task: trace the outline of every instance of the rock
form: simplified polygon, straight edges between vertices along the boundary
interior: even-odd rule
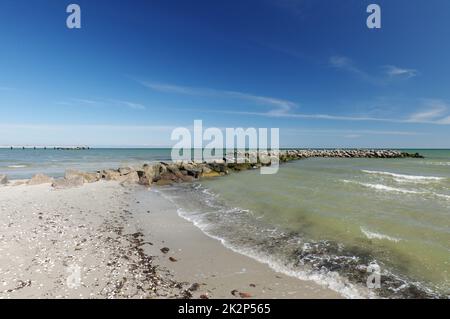
[[[82,177],[85,183],[91,183],[96,182],[100,180],[100,173],[88,173],[76,170],[71,169],[67,169],[65,173],[65,177],[66,179],[70,179],[80,177]]]
[[[85,182],[87,183],[91,183],[99,181],[101,178],[100,173],[85,173],[81,176],[83,177]]]
[[[209,299],[208,295],[206,294],[202,294],[198,297],[201,299]]]
[[[194,283],[187,289],[192,292],[198,291],[197,290],[200,288],[200,284],[198,283]]]
[[[169,180],[161,179],[156,182],[154,183],[158,186],[164,186],[173,184],[173,181]]]
[[[208,178],[221,176],[221,174],[215,171],[211,171],[207,173],[202,173],[201,177],[203,177]]]
[[[156,164],[152,165],[144,164],[142,170],[137,171],[139,178],[139,184],[148,186],[150,185],[158,179],[160,174],[161,169],[161,165],[160,164]]]
[[[244,292],[239,292],[239,291],[235,289],[231,291],[231,294],[236,297],[238,296],[242,298],[251,298],[252,296],[251,294]]]
[[[29,180],[27,184],[30,185],[37,185],[41,184],[52,183],[53,182],[53,178],[43,174],[36,174]]]
[[[152,184],[152,180],[149,179],[146,175],[144,171],[138,170],[137,172],[139,180],[138,181],[139,184],[146,186],[150,186]]]
[[[203,174],[207,174],[211,172],[212,172],[212,168],[211,170],[207,165],[203,165],[201,168],[201,173]]]
[[[8,179],[6,175],[0,174],[0,185],[3,185],[7,184],[8,180]]]
[[[166,166],[168,171],[169,172],[176,176],[179,180],[180,179],[184,176],[181,172],[177,164],[170,164]]]
[[[177,176],[175,173],[169,172],[164,172],[166,173],[162,173],[159,178],[158,181],[161,180],[165,180],[175,182],[179,182],[180,180],[183,176],[182,174],[181,177]]]
[[[187,183],[192,182],[193,182],[195,178],[193,176],[187,175],[185,176],[184,176],[181,178],[183,182],[189,182]]]
[[[250,298],[253,296],[249,293],[243,292],[239,292],[239,296],[242,298]]]
[[[102,178],[106,180],[111,181],[111,180],[116,181],[120,179],[121,175],[118,170],[104,170],[102,173]]]
[[[135,169],[133,169],[129,167],[121,167],[123,168],[119,168],[118,171],[121,175],[127,175],[135,171],[133,170]]]
[[[169,260],[172,262],[177,262],[177,259],[173,257],[169,257]]]
[[[168,247],[164,247],[160,249],[162,253],[166,254],[167,253],[168,253],[170,249]]]
[[[221,173],[226,173],[226,165],[223,163],[210,163],[209,166],[211,170]]]
[[[119,180],[121,185],[124,186],[140,183],[140,179],[137,172],[135,171],[133,171],[129,173],[129,174],[121,176],[121,177]]]
[[[82,176],[78,176],[69,179],[63,178],[57,179],[53,181],[52,186],[53,187],[57,189],[62,189],[76,187],[82,186],[84,183],[84,179]]]

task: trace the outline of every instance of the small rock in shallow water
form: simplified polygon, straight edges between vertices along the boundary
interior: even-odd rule
[[[169,257],[169,260],[172,262],[177,262],[177,259],[173,257]]]
[[[162,253],[166,254],[167,253],[168,253],[170,249],[168,247],[164,247],[160,249]]]

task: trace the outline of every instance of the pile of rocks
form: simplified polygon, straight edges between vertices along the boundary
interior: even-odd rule
[[[357,149],[349,149],[343,150],[337,149],[329,150],[325,149],[323,150],[289,150],[280,152],[280,160],[284,161],[284,159],[290,160],[291,159],[307,158],[312,157],[319,157],[342,158],[424,158],[418,153],[412,153],[402,152],[394,150],[379,150]]]
[[[277,162],[284,162],[315,157],[346,158],[423,158],[419,153],[412,154],[393,150],[371,150],[352,149],[348,150],[285,150],[269,152],[239,152],[227,153],[222,159],[199,163],[191,161],[187,162],[145,164],[138,168],[124,167],[115,170],[111,169],[99,171],[94,173],[88,173],[75,170],[66,170],[64,178],[54,179],[42,174],[35,175],[27,184],[34,185],[46,183],[51,183],[54,188],[64,188],[75,187],[101,180],[112,181],[117,181],[123,185],[139,184],[147,186],[156,185],[169,185],[174,183],[189,182],[199,179],[226,175],[231,171],[240,171],[259,168],[263,166],[269,166]],[[8,182],[6,176],[0,174],[0,184]]]

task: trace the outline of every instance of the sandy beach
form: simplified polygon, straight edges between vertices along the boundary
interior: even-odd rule
[[[220,242],[205,235],[191,223],[178,216],[175,205],[159,194],[157,185],[150,188],[137,185],[124,186],[115,181],[99,181],[81,186],[55,190],[50,184],[13,186],[13,182],[0,187],[0,298],[252,298],[342,298],[339,294],[309,281],[303,281],[275,272],[267,266],[224,247]]]

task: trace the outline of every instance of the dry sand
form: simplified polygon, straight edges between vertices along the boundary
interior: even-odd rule
[[[207,236],[192,224],[178,216],[175,205],[164,198],[156,191],[137,186],[124,187],[115,182],[102,181],[77,188],[54,190],[47,184],[32,186],[25,185],[0,187],[0,298],[177,298],[184,297],[233,298],[249,297],[264,298],[341,298],[338,294],[309,281],[304,281],[277,273],[265,265],[228,249],[219,242]],[[162,252],[161,248],[169,248],[169,252]]]

